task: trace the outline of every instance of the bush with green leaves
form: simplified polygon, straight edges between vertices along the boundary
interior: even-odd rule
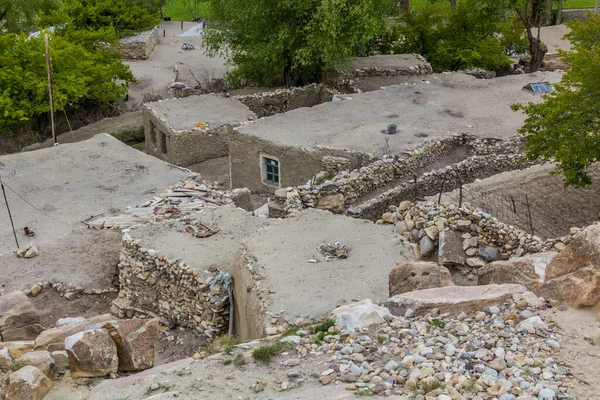
[[[508,42],[507,37],[514,41],[523,33],[523,27],[515,22],[512,11],[503,3],[484,0],[459,0],[455,8],[447,2],[431,1],[418,8],[413,8],[402,14],[398,22],[399,45],[393,50],[397,53],[416,53],[424,56],[436,71],[455,70],[473,67],[488,69],[497,69],[510,63],[505,46]]]
[[[66,30],[49,34],[52,63],[54,103],[56,111],[60,111],[65,107],[74,110],[92,106],[107,106],[122,98],[127,91],[126,83],[135,80],[129,68],[121,62],[119,53],[109,49],[105,43],[116,40],[114,30],[107,28],[97,30]],[[24,34],[0,34],[0,121],[0,128],[5,134],[33,118],[45,121],[50,110],[43,35],[29,37]]]
[[[564,60],[571,64],[571,68],[564,74],[560,83],[555,85],[552,93],[545,95],[542,103],[530,103],[524,106],[519,104],[513,105],[513,110],[523,110],[527,117],[520,131],[526,140],[527,159],[532,160],[539,159],[554,160],[557,166],[555,171],[563,174],[565,186],[582,187],[592,182],[587,169],[590,165],[600,160],[600,86],[600,16],[591,16],[587,22],[575,22],[567,24],[572,30],[566,37],[574,47],[571,51],[563,52]]]
[[[204,40],[209,54],[224,54],[233,68],[228,77],[234,84],[245,78],[255,83],[270,85],[280,80],[287,85],[301,84],[318,80],[322,71],[353,55],[379,35],[385,31],[387,16],[396,9],[396,0],[292,0],[274,1],[252,0],[208,0],[213,18],[218,24],[218,28],[206,30]]]
[[[161,7],[149,0],[62,0],[62,4],[59,10],[53,13],[46,24],[70,26],[77,29],[92,30],[97,30],[108,27],[112,27],[120,37],[150,29],[160,22],[159,11]]]

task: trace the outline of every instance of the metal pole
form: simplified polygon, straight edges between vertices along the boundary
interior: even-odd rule
[[[45,51],[47,74],[48,86],[50,105],[50,111],[52,134],[54,142],[54,145],[57,145],[57,141],[55,124],[54,117],[54,109],[53,98],[52,85],[51,70],[49,48],[49,39],[48,34],[45,34]]]
[[[15,241],[18,249],[20,248],[17,237],[16,232],[14,225],[13,219],[11,213],[7,199],[4,186],[0,175],[0,184],[3,194],[5,202],[9,216]]]

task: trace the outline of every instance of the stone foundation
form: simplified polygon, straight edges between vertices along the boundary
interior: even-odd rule
[[[171,326],[180,326],[194,329],[209,339],[228,331],[229,325],[230,303],[228,290],[231,279],[230,275],[224,272],[205,272],[190,268],[184,261],[170,259],[154,250],[143,247],[141,241],[132,239],[128,230],[124,230],[121,257],[119,266],[120,296],[115,302],[116,305],[128,303],[128,307],[144,311],[148,314],[158,316],[164,324]]]
[[[271,116],[304,107],[312,107],[319,104],[331,101],[334,95],[338,94],[338,92],[328,88],[321,84],[312,84],[307,86],[288,89],[279,89],[272,92],[256,93],[258,94],[234,96],[238,100],[244,104],[260,118]]]

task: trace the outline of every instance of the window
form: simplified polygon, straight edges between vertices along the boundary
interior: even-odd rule
[[[265,176],[265,181],[268,182],[278,184],[280,183],[279,161],[273,158],[263,157],[264,168]]]
[[[161,142],[160,150],[161,152],[166,154],[167,152],[167,137],[165,133],[164,132],[160,132],[160,136]]]
[[[156,144],[156,137],[157,129],[156,124],[152,121],[150,121],[150,139],[152,143]]]

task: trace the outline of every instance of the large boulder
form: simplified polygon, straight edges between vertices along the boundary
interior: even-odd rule
[[[12,358],[17,358],[26,353],[33,351],[34,347],[34,340],[24,341],[4,342],[0,342],[0,350],[6,348],[10,354]]]
[[[538,290],[539,295],[560,301],[573,307],[588,306],[593,306],[600,303],[600,225],[591,225],[576,235],[570,244],[557,255],[547,267],[545,273],[545,282]]]
[[[389,297],[412,291],[439,287],[452,286],[453,282],[448,269],[433,262],[411,262],[397,265],[389,274]]]
[[[116,346],[109,333],[106,329],[96,329],[83,332],[80,332],[65,339],[65,347],[68,354],[71,376],[75,378],[84,377],[103,377],[111,373],[116,373],[118,369],[118,359]]]
[[[119,363],[119,371],[139,371],[154,367],[155,351],[158,338],[159,323],[158,319],[144,320],[146,319],[138,319],[136,320],[129,320],[113,321],[105,323],[104,327],[110,334],[116,345]]]
[[[377,324],[381,324],[385,322],[385,317],[390,315],[390,312],[384,307],[377,306],[369,299],[336,308],[331,313],[331,317],[335,319],[337,328],[353,331],[357,328],[363,328]]]
[[[463,241],[461,232],[452,230],[448,230],[439,232],[438,249],[438,261],[440,265],[448,266],[463,265],[466,261],[465,251],[463,249]]]
[[[5,393],[7,399],[14,400],[40,400],[50,391],[53,386],[53,384],[51,380],[37,368],[33,366],[26,366],[9,375],[7,388]]]
[[[394,296],[385,301],[384,305],[390,310],[391,314],[398,316],[403,316],[409,308],[417,315],[422,315],[426,314],[435,308],[439,309],[440,313],[449,313],[458,314],[462,312],[470,312],[482,310],[486,310],[491,306],[502,304],[509,298],[515,294],[519,294],[527,291],[526,286],[507,284],[505,285],[465,286],[450,286],[416,291]]]
[[[320,199],[318,204],[318,208],[330,211],[334,213],[341,213],[344,211],[345,201],[343,194],[339,193],[335,194],[329,195],[324,196]]]
[[[65,350],[65,339],[69,336],[85,331],[100,328],[108,321],[115,319],[111,314],[104,314],[79,322],[60,326],[43,331],[35,340],[35,350],[46,350],[51,352],[61,350]]]
[[[54,379],[56,372],[56,366],[55,361],[52,355],[47,351],[41,350],[43,351],[35,351],[27,353],[18,358],[15,362],[24,365],[31,365],[37,368],[45,375],[50,379]]]
[[[529,254],[522,257],[514,258],[504,261],[499,261],[493,262],[478,270],[478,285],[499,284],[505,284],[509,283],[526,285],[530,290],[535,288],[544,282],[546,269],[558,253],[552,252],[537,253]]]
[[[40,316],[37,310],[24,292],[20,291],[14,291],[0,296],[0,335],[3,341],[14,341],[35,339],[43,329],[40,323]]]

